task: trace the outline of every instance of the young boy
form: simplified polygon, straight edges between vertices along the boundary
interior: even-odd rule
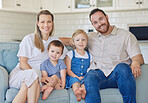
[[[45,84],[43,85],[41,91],[42,89],[43,94],[42,99],[44,100],[49,96],[53,89],[64,89],[66,81],[66,69],[65,71],[66,66],[63,60],[59,59],[63,52],[64,47],[62,43],[58,40],[54,40],[50,42],[47,49],[49,57],[48,59],[43,62],[40,66],[40,69],[42,73],[42,77],[41,82]]]

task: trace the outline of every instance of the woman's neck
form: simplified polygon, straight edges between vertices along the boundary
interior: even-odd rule
[[[82,56],[86,55],[85,54],[85,50],[83,49],[76,49],[77,53]]]
[[[42,39],[46,41],[48,40],[49,36],[49,34],[42,34]]]

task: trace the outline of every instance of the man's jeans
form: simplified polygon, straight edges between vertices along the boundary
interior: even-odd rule
[[[87,94],[86,95],[85,99],[86,103],[101,103],[101,99],[100,95],[99,90],[107,88],[119,88],[119,90],[123,98],[124,103],[136,103],[136,83],[135,78],[132,73],[130,66],[124,63],[121,63],[117,65],[111,74],[107,77],[106,77],[102,71],[98,69],[96,70],[90,70],[87,74],[85,78],[85,86]]]

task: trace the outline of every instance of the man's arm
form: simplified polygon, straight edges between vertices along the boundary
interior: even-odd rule
[[[144,64],[144,60],[142,55],[140,54],[137,55],[131,58],[132,62],[131,66],[132,72],[135,78],[138,78],[141,74],[141,70],[140,65]]]
[[[73,38],[63,37],[59,37],[59,38],[62,42],[64,45],[69,46],[73,46],[72,39]]]

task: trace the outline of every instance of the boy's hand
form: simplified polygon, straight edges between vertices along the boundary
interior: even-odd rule
[[[53,83],[53,79],[50,77],[42,77],[41,82],[46,83],[46,84],[50,82],[51,83]]]

